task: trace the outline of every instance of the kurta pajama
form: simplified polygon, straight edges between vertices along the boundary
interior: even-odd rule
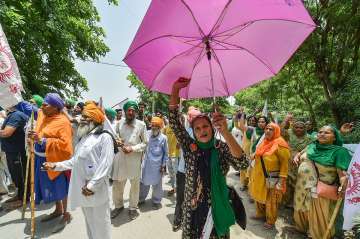
[[[147,144],[147,135],[146,126],[143,121],[135,120],[131,124],[126,123],[126,119],[121,119],[116,127],[116,131],[117,135],[121,138],[126,146],[131,146],[133,152],[126,154],[120,149],[119,153],[115,157],[113,165],[113,169],[112,178],[114,180],[113,185],[113,200],[116,208],[120,208],[124,206],[123,197],[123,193],[124,189],[127,179],[129,179],[131,184],[130,193],[130,209],[136,209],[138,204],[139,196],[140,185],[141,167],[141,162],[143,155],[145,149]]]
[[[82,138],[79,142],[76,147],[74,156],[69,160],[57,163],[55,170],[60,171],[72,169],[72,173],[70,182],[68,202],[68,209],[73,210],[80,206],[84,214],[87,228],[88,237],[91,239],[111,239],[110,202],[109,187],[109,178],[114,156],[113,140],[110,135],[105,133],[99,134],[90,133],[90,134]],[[83,196],[81,188],[86,185],[89,190],[95,193],[90,196]]]
[[[160,133],[157,137],[149,136],[148,140],[148,144],[144,159],[142,165],[142,173],[140,191],[140,201],[144,201],[149,191],[151,185],[153,189],[152,199],[154,203],[160,203],[163,195],[162,184],[162,179],[163,175],[160,171],[163,166],[164,168],[168,159],[168,148],[167,137]],[[148,134],[152,134],[149,131]]]

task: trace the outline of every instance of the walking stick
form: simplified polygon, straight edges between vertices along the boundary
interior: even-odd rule
[[[31,159],[30,160],[32,152],[31,151],[31,145],[28,149],[27,161],[26,166],[26,172],[24,186],[23,202],[22,213],[21,219],[23,220],[25,216],[25,212],[27,205],[26,201],[27,197],[28,189],[28,183],[29,171],[29,167]],[[34,123],[34,112],[32,112],[30,122],[30,131],[34,130],[33,129]]]
[[[327,239],[335,222],[337,216],[340,209],[341,205],[343,201],[343,197],[339,198],[341,199],[338,199],[334,210],[331,218],[328,225],[325,235],[324,234],[323,239]],[[344,187],[345,183],[345,181],[341,184],[340,189],[342,189]]]

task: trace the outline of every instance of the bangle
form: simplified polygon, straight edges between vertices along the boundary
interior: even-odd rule
[[[180,105],[178,104],[169,104],[169,108],[172,107],[178,107]]]

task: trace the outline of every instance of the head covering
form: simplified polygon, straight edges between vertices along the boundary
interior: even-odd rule
[[[29,117],[31,117],[32,112],[34,111],[34,116],[36,120],[37,116],[38,108],[30,103],[26,101],[22,101],[17,104],[15,108],[19,111],[23,113]]]
[[[84,115],[90,118],[95,122],[99,124],[101,124],[103,123],[105,119],[105,115],[103,111],[92,102],[90,101],[91,102],[86,102],[85,105],[84,109],[82,113]]]
[[[343,140],[341,136],[339,131],[333,126],[329,126],[333,131],[335,136],[335,140],[332,145],[326,144],[320,144],[318,140],[308,146],[307,151],[307,157],[312,160],[324,166],[333,166],[339,168],[343,170],[347,170],[349,166],[351,160],[351,156],[347,149],[343,147]]]
[[[136,111],[138,111],[139,108],[137,103],[135,101],[131,100],[128,101],[124,104],[123,109],[125,112],[130,108]]]
[[[39,95],[33,95],[32,99],[35,101],[36,105],[40,108],[42,106],[44,99]]]
[[[78,106],[78,107],[82,109],[80,110],[83,110],[85,105],[83,102],[78,102],[76,106]]]
[[[76,103],[76,101],[72,99],[66,99],[65,102],[65,104],[69,106],[74,107]]]
[[[105,113],[108,117],[112,118],[110,120],[114,119],[116,116],[117,112],[113,109],[109,107],[107,108],[105,108]]]
[[[164,123],[162,119],[159,117],[152,117],[151,121],[151,125],[154,126],[162,128],[163,127],[163,123]]]
[[[61,98],[59,94],[55,93],[49,93],[45,96],[44,103],[57,108],[60,110],[62,110],[64,108],[65,104],[62,98]]]
[[[187,113],[187,119],[190,124],[192,124],[193,119],[198,116],[202,114],[200,110],[192,106],[190,106]]]
[[[289,147],[287,143],[281,136],[281,131],[280,127],[276,124],[275,123],[271,123],[267,125],[267,127],[270,126],[274,131],[273,137],[270,140],[265,137],[263,141],[258,147],[256,150],[256,155],[261,157],[262,156],[267,155],[271,155],[280,147],[278,146],[284,147],[289,149]]]
[[[305,127],[306,127],[305,122],[301,121],[302,120],[297,120],[293,123],[293,127],[297,126],[295,125],[299,125]],[[306,133],[306,128],[304,129],[305,131]]]

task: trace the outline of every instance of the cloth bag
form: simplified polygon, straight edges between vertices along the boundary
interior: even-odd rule
[[[330,199],[335,201],[339,199],[338,190],[338,189],[337,185],[329,185],[321,181],[320,181],[318,169],[317,168],[314,161],[312,161],[313,164],[316,172],[317,178],[317,196],[325,198]]]

